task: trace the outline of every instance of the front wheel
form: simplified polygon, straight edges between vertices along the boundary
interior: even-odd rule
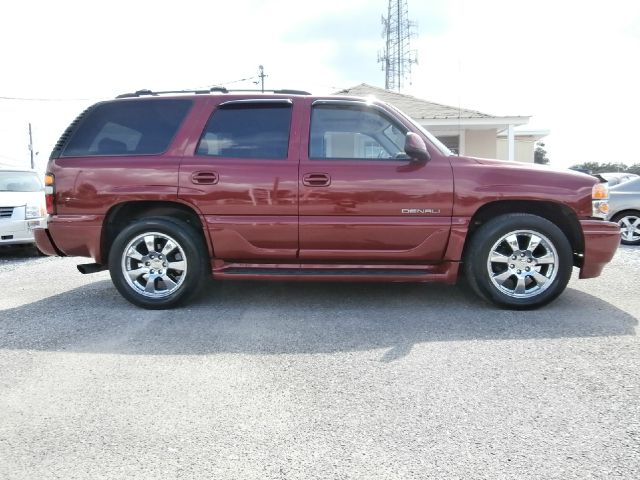
[[[611,220],[619,224],[621,231],[621,243],[627,245],[640,245],[640,212],[636,211],[623,212],[617,215]]]
[[[563,292],[570,278],[572,269],[572,249],[564,233],[550,221],[538,216],[529,214],[507,214],[495,218],[482,225],[474,234],[466,253],[464,266],[467,279],[474,291],[483,298],[501,307],[516,309],[533,309],[547,304]]]
[[[149,309],[168,309],[185,302],[196,294],[202,285],[206,271],[207,257],[203,242],[197,232],[188,224],[172,218],[153,217],[148,219],[140,220],[126,227],[116,238],[110,251],[109,260],[109,270],[114,285],[127,300],[138,306]]]

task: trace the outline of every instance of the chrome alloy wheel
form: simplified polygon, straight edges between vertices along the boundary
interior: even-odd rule
[[[628,242],[636,242],[640,240],[640,216],[631,214],[623,217],[618,221],[621,231],[621,235],[622,239]]]
[[[184,251],[180,244],[168,235],[157,232],[147,232],[133,238],[124,249],[121,262],[123,275],[127,283],[138,293],[149,298],[162,298],[170,295],[180,288],[186,277],[187,267]]]
[[[553,283],[558,271],[558,254],[552,242],[542,234],[529,230],[516,230],[505,235],[495,242],[491,249],[487,262],[487,267],[490,279],[494,286],[503,293],[514,298],[530,298],[538,295],[545,291]]]

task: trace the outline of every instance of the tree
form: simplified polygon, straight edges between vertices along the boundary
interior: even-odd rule
[[[629,173],[632,173],[640,175],[640,163],[636,163],[627,168],[627,170],[625,170]]]
[[[546,151],[544,142],[537,142],[536,147],[534,153],[534,163],[539,164],[545,164],[543,165],[549,164],[550,160],[547,156],[547,151]]]
[[[598,173],[611,172],[634,173],[640,174],[640,164],[636,164],[628,167],[626,164],[609,162],[605,163],[593,162],[585,162],[571,167],[569,168],[582,171],[587,171],[594,174]]]

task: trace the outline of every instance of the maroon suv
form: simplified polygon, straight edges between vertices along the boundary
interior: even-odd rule
[[[293,91],[276,91],[272,94],[230,93],[220,89],[216,92],[137,92],[91,106],[68,127],[51,153],[46,179],[48,226],[35,232],[39,249],[51,255],[92,257],[95,263],[78,266],[83,274],[109,268],[114,285],[127,300],[146,308],[170,308],[196,295],[206,277],[244,279],[456,282],[461,265],[471,287],[484,298],[500,306],[519,309],[541,307],[564,291],[574,266],[580,268],[580,278],[596,277],[615,253],[620,237],[618,225],[601,220],[607,213],[608,191],[592,176],[531,165],[456,156],[414,121],[393,107],[380,102],[351,97],[316,97]]]

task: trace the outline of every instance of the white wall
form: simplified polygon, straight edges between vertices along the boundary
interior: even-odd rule
[[[515,161],[533,163],[534,160],[535,140],[518,139],[516,136],[515,145]],[[508,147],[506,138],[497,138],[497,159],[508,160]]]
[[[479,130],[466,129],[465,132],[465,149],[463,153],[464,155],[483,158],[496,158],[497,149],[496,146],[497,129]]]

